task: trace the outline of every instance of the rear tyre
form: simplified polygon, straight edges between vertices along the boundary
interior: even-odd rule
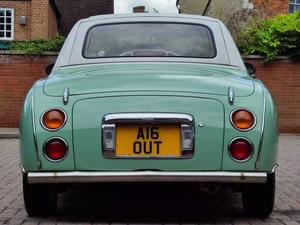
[[[269,216],[273,210],[275,194],[275,173],[271,174],[268,174],[267,181],[267,183],[263,184],[246,184],[242,189],[242,199],[244,211],[245,212],[247,216],[264,218]]]
[[[53,186],[52,185],[44,184],[30,184],[28,183],[28,179],[26,174],[24,174],[23,177],[23,196],[25,208],[29,216],[33,217],[40,216],[50,215],[54,213],[55,213],[57,206],[57,193]]]

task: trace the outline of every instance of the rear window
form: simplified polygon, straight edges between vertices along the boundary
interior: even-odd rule
[[[90,29],[87,35],[83,51],[83,56],[87,58],[127,57],[182,57],[205,58],[212,58],[216,56],[215,44],[214,43],[212,33],[208,27],[201,25],[189,24],[167,23],[128,23],[124,24],[113,24],[96,26]]]

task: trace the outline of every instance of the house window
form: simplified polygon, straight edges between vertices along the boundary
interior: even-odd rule
[[[290,13],[294,13],[295,11],[300,10],[300,0],[290,0],[290,8],[289,9]]]
[[[14,11],[13,9],[5,8],[0,8],[0,40],[13,40],[14,20]]]

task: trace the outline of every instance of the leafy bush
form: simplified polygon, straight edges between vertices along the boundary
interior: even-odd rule
[[[15,52],[20,52],[29,55],[36,54],[40,54],[47,51],[52,51],[59,52],[65,40],[65,38],[61,36],[57,36],[57,37],[50,39],[39,39],[24,41],[13,41],[8,43],[10,51]]]
[[[257,54],[265,57],[263,62],[267,63],[273,60],[280,55],[287,56],[293,60],[300,59],[300,11],[287,15],[279,15],[272,18],[268,19],[261,20],[254,23],[242,33],[237,42],[240,50],[242,54],[247,55]]]
[[[257,22],[270,17],[270,15],[266,12],[262,10],[258,9],[239,9],[241,10],[236,10],[231,12],[225,16],[222,16],[221,19],[227,27],[229,30],[233,38],[238,45],[241,40],[243,40],[242,36],[245,30],[246,29],[251,26],[256,26]]]

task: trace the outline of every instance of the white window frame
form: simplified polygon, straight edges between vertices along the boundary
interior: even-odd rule
[[[293,7],[293,10],[288,12],[293,13],[297,11],[296,8],[296,6],[300,6],[300,3],[297,3],[297,0],[292,0],[291,2],[290,0],[289,7],[289,11],[291,6]]]
[[[12,8],[0,8],[0,10],[9,11],[11,11],[11,37],[1,37],[0,36],[0,40],[14,40],[14,9]],[[6,33],[6,14],[5,12],[4,21],[4,33]],[[6,34],[4,35],[6,36]]]

